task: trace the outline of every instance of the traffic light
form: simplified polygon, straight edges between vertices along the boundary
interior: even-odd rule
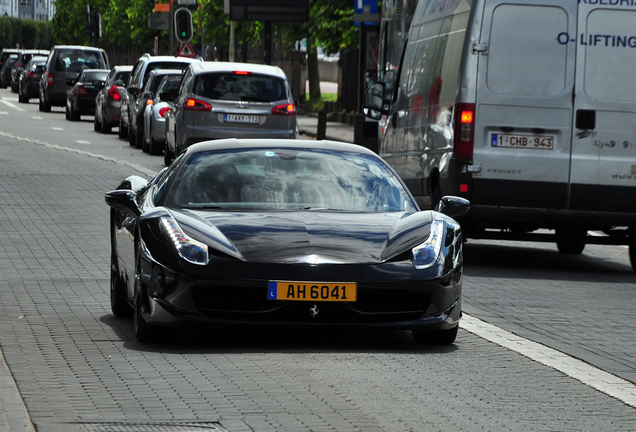
[[[190,11],[186,8],[179,8],[175,13],[174,20],[175,18],[175,36],[180,42],[184,43],[189,42],[192,38],[193,33],[192,16]]]

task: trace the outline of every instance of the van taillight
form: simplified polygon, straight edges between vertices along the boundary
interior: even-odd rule
[[[472,159],[473,154],[475,115],[475,104],[459,103],[455,105],[454,146],[453,157],[461,159]]]
[[[47,77],[47,85],[50,86],[48,87],[53,86],[53,76],[52,74],[48,74]]]

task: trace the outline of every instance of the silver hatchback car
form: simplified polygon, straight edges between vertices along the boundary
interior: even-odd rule
[[[241,63],[221,62],[199,62],[189,65],[185,71],[180,85],[172,94],[173,105],[168,112],[166,118],[166,162],[172,160],[176,154],[196,142],[214,139],[231,138],[259,138],[292,139],[298,138],[298,130],[295,107],[288,82],[284,73],[280,68],[273,66]]]

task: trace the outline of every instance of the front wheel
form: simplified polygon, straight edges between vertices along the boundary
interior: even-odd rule
[[[458,331],[459,326],[455,326],[454,328],[446,330],[412,330],[412,336],[416,343],[422,345],[450,345],[455,341]]]
[[[118,134],[119,138],[127,138],[128,134],[128,128],[123,125],[123,121],[120,117],[119,123],[119,127]]]
[[[134,311],[133,319],[135,336],[138,342],[143,343],[155,341],[159,338],[159,333],[157,327],[149,324],[144,320],[142,312],[143,310],[143,293],[141,277],[141,250],[139,246],[137,246],[136,262],[135,266],[134,283],[135,286]]]

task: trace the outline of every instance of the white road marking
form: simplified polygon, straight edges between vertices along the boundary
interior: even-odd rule
[[[40,120],[44,118],[43,117],[37,116],[31,116],[32,119]]]
[[[91,144],[91,142],[89,141],[81,140],[77,140],[74,142],[77,142],[79,144]]]
[[[563,353],[538,343],[528,340],[471,316],[463,314],[460,327],[480,337],[554,369],[595,389],[619,400],[632,407],[636,407],[636,386],[631,382],[611,374],[582,361]]]
[[[8,112],[4,111],[0,111],[0,115],[8,115]]]
[[[0,100],[0,102],[1,102],[10,107],[14,109],[19,112],[25,112],[25,110],[23,108],[19,107],[11,102],[7,101],[3,99],[4,100]]]
[[[51,129],[59,131],[63,131],[64,129],[60,127],[51,127]]]

